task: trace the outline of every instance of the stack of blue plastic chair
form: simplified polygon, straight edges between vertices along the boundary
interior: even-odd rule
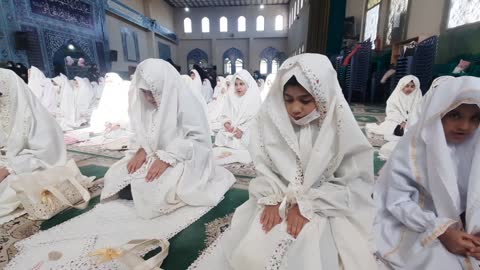
[[[414,56],[414,60],[412,68],[412,74],[418,77],[421,85],[422,92],[425,93],[430,87],[432,81],[433,75],[433,71],[437,49],[438,40],[438,36],[433,36],[421,42],[417,45],[416,50]]]
[[[360,47],[356,53],[351,59],[349,64],[347,67],[345,88],[346,86],[347,98],[348,102],[351,102],[353,92],[359,92],[362,96],[362,102],[366,102],[366,97],[368,85],[370,67],[372,48],[372,43],[369,39],[367,41],[360,43]]]

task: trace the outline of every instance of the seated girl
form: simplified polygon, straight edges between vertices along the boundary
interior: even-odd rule
[[[384,122],[379,125],[372,123],[366,125],[366,131],[369,136],[374,135],[384,136],[385,140],[395,140],[395,137],[403,136],[408,119],[411,113],[413,113],[416,107],[421,102],[422,94],[418,78],[412,75],[407,75],[401,79],[387,101],[386,112],[386,118]]]
[[[244,163],[251,163],[251,158],[247,149],[249,141],[248,129],[252,121],[260,108],[261,104],[260,93],[256,82],[246,69],[236,73],[232,81],[234,85],[233,91],[229,91],[221,114],[219,118],[222,127],[218,132],[215,139],[215,145],[219,147],[214,149],[217,164],[225,164],[237,162]]]
[[[215,206],[223,197],[224,193],[228,190],[235,180],[232,174],[222,168],[213,166],[211,139],[209,133],[208,122],[200,102],[195,98],[174,67],[167,62],[159,59],[148,59],[139,64],[130,87],[129,113],[131,121],[131,126],[134,133],[132,145],[136,145],[135,152],[127,153],[126,157],[114,164],[107,173],[105,177],[105,186],[101,195],[102,201],[120,192],[121,198],[133,199],[138,215],[147,219],[170,213],[185,205],[202,206]]]
[[[430,98],[434,92],[438,87],[440,85],[449,79],[454,77],[448,76],[442,76],[437,78],[433,81],[431,86],[427,93],[423,96],[413,112],[409,114],[408,122],[403,131],[406,132],[411,126],[415,125],[422,114],[422,108],[430,102]],[[383,160],[388,160],[391,154],[395,148],[398,143],[398,139],[392,140],[383,145],[380,149],[379,154],[379,158]]]
[[[399,142],[383,170],[376,187],[374,196],[378,211],[374,227],[378,254],[391,269],[426,270],[442,269],[457,270],[478,268],[480,256],[480,214],[478,205],[480,190],[478,165],[480,161],[480,133],[478,129],[480,122],[480,79],[472,77],[450,78],[433,92],[428,103],[422,109],[422,114],[419,120]]]
[[[223,235],[211,253],[195,263],[196,269],[259,269],[346,270],[376,270],[376,263],[369,243],[374,213],[372,195],[373,179],[372,149],[357,124],[344,98],[334,70],[328,58],[318,54],[303,54],[288,59],[280,68],[269,95],[251,128],[251,143],[249,147],[257,172],[257,177],[251,181],[249,188],[250,199],[235,211],[230,229]]]
[[[62,166],[66,164],[66,148],[64,143],[62,130],[48,111],[42,105],[22,79],[12,71],[0,68],[0,184],[0,217],[8,215],[15,211],[20,204],[15,191],[9,186],[15,175],[28,173],[54,166]]]

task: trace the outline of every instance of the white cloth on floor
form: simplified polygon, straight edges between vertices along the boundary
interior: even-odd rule
[[[54,166],[61,166],[66,164],[66,149],[63,139],[62,131],[54,119],[50,114],[40,103],[21,78],[11,71],[4,69],[0,69],[0,91],[2,95],[0,99],[0,149],[6,153],[0,156],[0,168],[5,168],[9,170],[10,174],[7,178],[0,182],[0,216],[8,215],[20,206],[20,202],[17,197],[15,192],[10,186],[10,182],[13,181],[16,174],[30,173],[38,170],[42,170]]]
[[[147,220],[139,218],[132,201],[117,200],[98,204],[94,209],[45,231],[41,231],[34,235],[19,242],[15,245],[19,252],[9,263],[6,268],[12,270],[39,269],[37,270],[63,269],[74,270],[97,269],[107,270],[116,269],[127,270],[119,262],[113,262],[102,264],[96,264],[96,257],[88,256],[88,254],[103,248],[117,248],[134,239],[169,239],[187,227],[209,211],[212,207],[199,207],[187,206],[180,209],[171,214]],[[48,260],[50,252],[60,252],[62,256],[59,260]]]
[[[470,269],[478,269],[479,262],[472,257],[466,258],[450,253],[438,239],[450,225],[462,223],[460,216],[465,211],[466,217],[465,231],[470,234],[480,233],[480,210],[477,206],[480,196],[480,167],[472,165],[480,163],[480,131],[477,129],[474,135],[459,145],[449,145],[444,134],[441,118],[451,110],[463,103],[480,105],[480,79],[472,77],[451,78],[439,85],[422,108],[422,114],[419,120],[399,142],[387,163],[384,167],[376,185],[374,196],[378,212],[375,220],[374,229],[378,253],[382,256],[384,261],[390,263],[391,269],[420,270],[449,269],[453,270]]]
[[[366,124],[366,132],[379,135],[393,135],[395,128],[403,122],[408,122],[409,116],[414,112],[421,101],[422,95],[418,78],[412,75],[407,75],[401,79],[387,101],[385,121],[379,125],[372,123]],[[413,80],[415,86],[415,90],[407,96],[403,91],[404,87]]]
[[[372,195],[373,177],[372,149],[359,127],[343,96],[335,71],[327,57],[314,54],[303,54],[286,60],[280,68],[269,95],[251,128],[251,143],[249,147],[258,176],[251,181],[249,188],[250,197],[248,201],[236,209],[230,228],[217,244],[192,265],[198,270],[259,269],[348,270],[367,270],[376,269],[371,231],[374,214]],[[285,107],[283,96],[283,86],[293,75],[312,95],[316,100],[318,116],[313,116],[295,130]],[[309,220],[296,240],[287,233],[285,218],[292,204],[298,204],[301,214]],[[268,233],[263,232],[260,218],[265,205],[280,205],[279,213],[283,221]],[[216,256],[217,251],[225,256]],[[311,138],[310,142],[304,141],[307,137]]]
[[[245,70],[237,72],[232,80],[233,88],[227,95],[226,101],[224,105],[223,110],[220,116],[220,122],[223,124],[215,138],[215,145],[217,146],[230,148],[238,150],[246,150],[249,143],[249,126],[260,108],[261,104],[260,94],[256,83],[252,76]],[[237,79],[243,81],[247,89],[244,95],[240,97],[234,89],[235,87],[235,82]],[[240,129],[243,133],[242,137],[239,139],[234,136],[234,134],[225,130],[224,124],[229,122],[234,129]]]
[[[223,168],[215,167],[213,163],[211,141],[208,123],[204,113],[197,113],[203,110],[201,105],[193,96],[189,87],[185,84],[176,70],[167,62],[157,59],[148,59],[139,64],[133,78],[129,94],[130,98],[129,113],[134,134],[133,138],[137,147],[132,149],[143,148],[147,154],[147,161],[134,174],[128,174],[127,165],[134,153],[127,153],[127,156],[113,165],[105,176],[105,186],[101,195],[102,200],[109,198],[130,184],[137,212],[144,218],[151,218],[169,213],[185,205],[200,206],[209,206],[216,205],[235,181],[234,176]],[[144,182],[146,175],[152,163],[158,159],[171,165],[158,179],[148,183]],[[146,100],[145,95],[141,89],[151,92],[155,100],[155,105]]]

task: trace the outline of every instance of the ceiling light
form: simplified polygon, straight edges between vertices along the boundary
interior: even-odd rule
[[[185,11],[188,12],[189,12],[189,8],[187,7],[185,7]]]
[[[73,44],[69,44],[67,47],[68,49],[73,51],[74,49],[75,51],[75,48]]]
[[[260,5],[260,9],[264,9],[265,6],[262,4]]]

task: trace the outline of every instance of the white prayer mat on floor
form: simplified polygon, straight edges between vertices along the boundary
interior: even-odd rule
[[[241,150],[222,147],[214,147],[213,150],[214,160],[215,164],[220,166],[223,165],[234,163],[240,163],[247,164],[252,162],[252,160],[248,150]]]
[[[4,224],[12,220],[25,214],[26,214],[26,211],[22,209],[18,209],[13,212],[7,215],[0,217],[0,225]]]
[[[137,216],[134,208],[133,201],[116,200],[99,204],[90,211],[45,231],[40,232],[16,244],[16,248],[20,251],[7,266],[6,269],[16,269],[20,270],[31,269],[41,270],[52,269],[67,269],[71,270],[96,269],[125,269],[120,265],[114,262],[101,265],[96,265],[96,259],[87,254],[103,248],[116,248],[134,239],[169,239],[197,220],[214,207],[197,207],[187,206],[179,209],[172,213],[149,220],[142,219]]]
[[[224,251],[219,244],[225,234],[228,230],[223,233],[205,250],[202,253],[190,266],[187,270],[226,270],[231,269],[226,259],[225,260],[225,255]]]

